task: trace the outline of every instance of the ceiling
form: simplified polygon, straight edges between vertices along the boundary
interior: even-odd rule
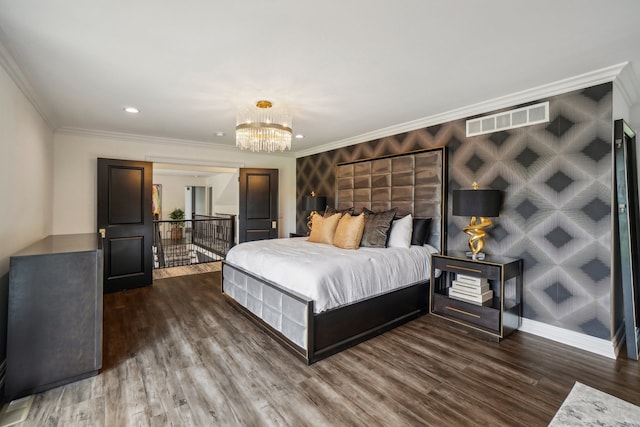
[[[264,98],[293,113],[293,132],[303,134],[305,139],[293,141],[293,154],[442,113],[628,61],[636,80],[640,82],[640,1],[634,0],[497,0],[489,1],[437,0],[329,0],[312,2],[296,0],[172,1],[0,0],[0,50],[18,70],[33,102],[53,129],[104,131],[234,146],[235,113]],[[122,112],[125,105],[138,107],[141,113],[133,115]]]

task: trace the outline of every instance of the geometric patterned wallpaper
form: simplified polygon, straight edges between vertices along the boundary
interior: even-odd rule
[[[475,181],[483,188],[499,189],[504,192],[503,210],[488,233],[484,251],[491,254],[522,258],[524,267],[523,296],[523,315],[527,318],[609,340],[611,336],[611,312],[612,268],[611,264],[612,149],[612,82],[528,103],[550,101],[550,121],[546,123],[467,138],[464,126],[467,118],[387,137],[297,159],[297,231],[306,231],[306,213],[302,208],[302,197],[312,191],[327,197],[328,204],[333,207],[335,195],[335,169],[337,163],[442,146],[448,146],[448,249],[463,250],[467,249],[468,236],[461,232],[470,218],[451,216],[451,191],[469,187]]]

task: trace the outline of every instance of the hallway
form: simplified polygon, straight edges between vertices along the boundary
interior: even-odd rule
[[[158,269],[153,269],[153,280],[156,280],[174,277],[219,271],[221,270],[221,261],[199,264]]]

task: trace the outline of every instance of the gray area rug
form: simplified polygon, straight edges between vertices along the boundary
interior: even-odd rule
[[[640,407],[583,384],[576,382],[571,391],[549,425],[554,427],[565,426],[635,426],[640,427]]]

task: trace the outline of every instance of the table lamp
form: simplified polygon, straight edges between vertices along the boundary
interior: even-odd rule
[[[312,217],[320,211],[324,211],[326,207],[327,203],[327,198],[323,196],[317,196],[313,190],[310,195],[304,196],[304,209],[309,212],[307,226],[311,231],[312,225]]]
[[[470,216],[471,220],[469,225],[463,228],[463,231],[470,236],[469,241],[469,246],[472,251],[466,254],[473,259],[483,260],[485,256],[482,250],[484,247],[484,238],[487,234],[485,229],[493,224],[488,217],[495,217],[499,216],[502,200],[502,193],[500,190],[484,189],[479,189],[478,184],[474,182],[471,189],[453,190],[453,215],[458,216]]]

